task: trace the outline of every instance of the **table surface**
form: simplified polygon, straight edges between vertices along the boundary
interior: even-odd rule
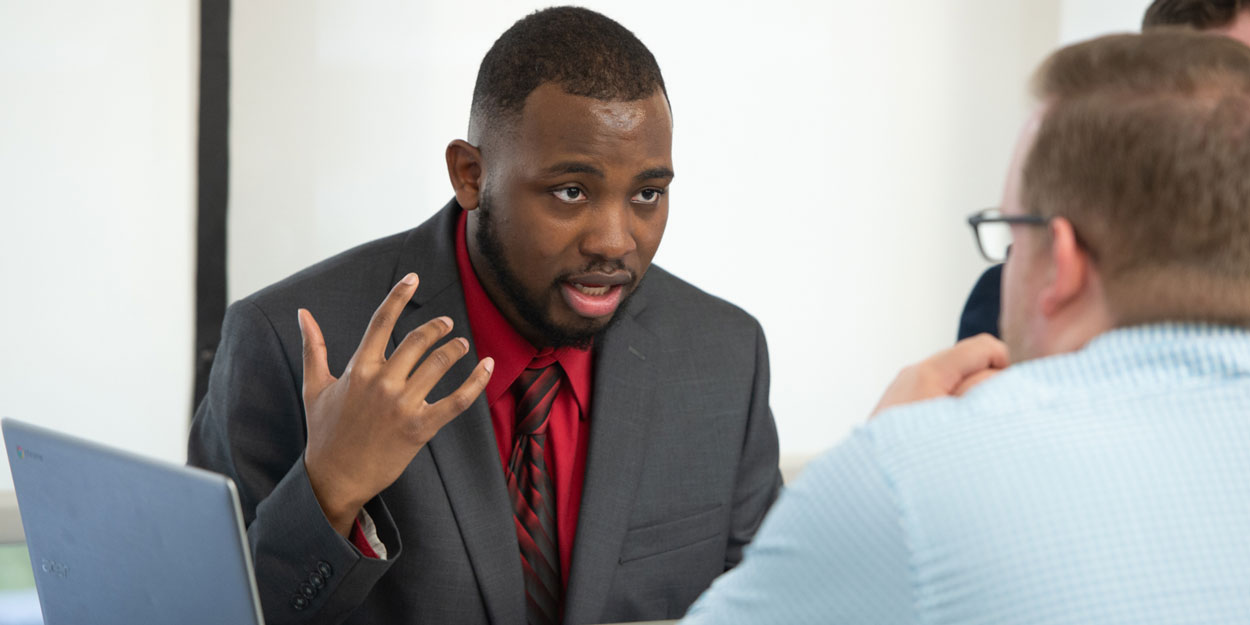
[[[677,623],[677,620],[661,620],[657,621],[635,622],[623,623],[601,624],[604,625],[673,625]]]

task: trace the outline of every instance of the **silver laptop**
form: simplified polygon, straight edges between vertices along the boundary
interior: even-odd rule
[[[74,625],[95,624],[262,625],[263,621],[236,489],[231,479],[211,472],[156,461],[6,418],[2,427],[45,625]]]

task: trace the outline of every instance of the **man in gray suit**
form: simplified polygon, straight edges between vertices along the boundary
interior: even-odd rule
[[[766,345],[755,319],[650,264],[665,229],[671,178],[671,115],[662,77],[651,53],[626,29],[596,12],[565,7],[540,11],[516,23],[493,45],[478,71],[467,141],[453,141],[445,152],[455,200],[418,228],[354,248],[231,305],[205,400],[197,411],[190,438],[189,463],[227,474],[238,483],[268,623],[584,623],[677,617],[717,575],[736,564],[780,487]]]

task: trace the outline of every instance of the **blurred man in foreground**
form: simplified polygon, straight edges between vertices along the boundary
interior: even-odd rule
[[[1146,10],[1142,25],[1143,31],[1158,27],[1187,26],[1213,34],[1227,36],[1250,46],[1250,0],[1155,0]],[[999,337],[1001,264],[995,264],[981,276],[969,295],[961,316],[957,338],[962,339],[981,333],[989,333]]]
[[[1250,48],[1227,38],[1161,29],[1147,34],[1107,37],[1062,49],[1041,66],[1035,84],[1040,105],[1023,131],[1006,185],[1002,215],[979,224],[979,242],[1010,241],[1003,281],[1003,345],[987,335],[969,339],[900,375],[881,403],[884,409],[918,399],[940,398],[886,410],[811,467],[774,507],[739,568],[719,579],[690,611],[688,623],[1116,623],[1243,622],[1250,611],[1250,339]],[[1005,364],[1010,352],[1011,367],[969,390],[968,385]],[[993,228],[1006,229],[1007,237],[991,238]]]

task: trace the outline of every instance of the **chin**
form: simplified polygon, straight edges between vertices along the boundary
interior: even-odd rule
[[[620,308],[609,317],[592,319],[583,317],[569,310],[551,311],[544,315],[543,326],[540,330],[552,347],[575,347],[581,349],[587,348],[599,340],[603,333],[611,327],[622,314]]]
[[[559,324],[559,337],[564,344],[582,348],[589,347],[612,323],[616,316],[606,319],[573,324]]]

